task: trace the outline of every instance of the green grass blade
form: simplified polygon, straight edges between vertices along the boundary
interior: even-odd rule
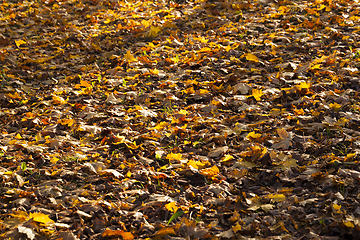
[[[180,217],[184,212],[181,210],[179,210],[173,214],[169,220],[167,224],[169,225],[172,221],[178,217]]]

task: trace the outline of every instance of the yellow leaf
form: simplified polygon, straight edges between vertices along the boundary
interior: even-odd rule
[[[357,154],[355,153],[351,153],[347,154],[347,155],[345,159],[345,161],[349,161],[354,159]]]
[[[203,163],[200,161],[189,160],[187,163],[188,167],[197,170],[204,168],[207,164],[205,163]]]
[[[140,147],[136,144],[136,141],[130,142],[131,141],[125,143],[127,147],[134,150]]]
[[[249,140],[259,138],[263,135],[261,134],[256,133],[254,132],[255,131],[251,132],[247,135],[247,137]]]
[[[187,110],[183,109],[179,111],[178,110],[178,114],[180,114],[187,115],[189,112]]]
[[[343,118],[338,119],[337,123],[341,126],[345,126],[348,121],[348,119],[347,119],[343,117]]]
[[[205,89],[201,89],[197,92],[201,95],[203,95],[209,93],[210,91]]]
[[[67,104],[67,101],[63,98],[59,96],[53,96],[53,104],[59,105],[66,104]]]
[[[221,162],[225,162],[230,161],[234,159],[234,157],[228,154],[224,156],[221,160]]]
[[[8,175],[12,175],[14,173],[11,171],[7,171],[0,174]]]
[[[26,44],[26,41],[19,39],[21,40],[15,40],[15,43],[17,47],[21,46],[22,44]]]
[[[340,104],[336,103],[330,103],[329,105],[336,113],[342,106]]]
[[[261,97],[263,94],[261,88],[260,90],[256,89],[253,89],[252,92],[252,96],[258,101],[262,100],[261,99]]]
[[[17,139],[22,139],[21,135],[19,133],[14,137]]]
[[[34,212],[36,213],[31,213],[29,214],[29,218],[33,218],[34,221],[46,224],[53,223],[53,219],[52,221],[48,216],[48,215],[38,212]]]
[[[247,54],[246,55],[246,59],[249,61],[259,62],[259,59],[253,54],[249,53]]]
[[[316,64],[309,69],[313,69],[311,70],[315,69],[321,69],[321,64]]]
[[[130,62],[134,62],[138,60],[131,54],[130,50],[128,51],[127,52],[124,57],[125,59],[126,60]]]
[[[146,26],[146,28],[149,27],[151,23],[150,22],[146,20],[142,20],[141,22],[142,26],[143,24],[145,28]]]
[[[165,205],[165,206],[168,211],[172,212],[176,212],[178,209],[178,207],[177,207],[175,202],[171,202]]]
[[[59,158],[55,157],[54,157],[50,159],[50,162],[55,164],[56,162],[60,160]]]
[[[148,37],[153,38],[157,37],[161,31],[161,28],[159,27],[151,26],[150,29],[150,33],[149,31]]]
[[[208,53],[212,52],[212,49],[208,47],[203,47],[205,48],[201,48],[198,52],[201,52],[199,53],[204,52]]]
[[[156,69],[150,69],[150,73],[154,75],[158,75],[159,74],[159,70],[155,68]]]
[[[341,205],[335,204],[332,205],[334,209],[335,210],[337,211],[341,209]]]
[[[349,221],[345,221],[347,222],[343,222],[346,227],[353,228],[355,227],[353,223]]]
[[[171,162],[172,161],[180,161],[182,158],[182,154],[180,153],[177,154],[173,153],[169,153],[166,158],[167,159]]]
[[[40,132],[37,133],[39,134],[36,134],[35,138],[36,142],[40,141],[42,138],[42,136]]]
[[[236,232],[241,230],[242,229],[241,225],[239,225],[238,221],[236,225],[232,227],[232,229],[236,234]]]
[[[300,90],[305,89],[309,89],[311,87],[311,83],[302,82],[298,85],[295,85],[295,87],[296,87]]]
[[[194,94],[195,92],[195,91],[193,87],[190,87],[184,90],[182,90],[184,93],[189,94]]]
[[[150,129],[155,130],[161,130],[168,126],[170,124],[166,122],[160,122],[159,124],[152,128]]]
[[[272,200],[272,201],[279,202],[284,201],[286,198],[284,194],[273,194],[269,195],[269,198],[273,199]]]
[[[111,18],[107,18],[104,22],[106,24],[110,23],[111,21],[112,23],[112,19]]]
[[[194,40],[200,41],[202,43],[206,43],[210,40],[203,38],[205,37],[194,37]]]
[[[212,166],[214,167],[204,169],[199,171],[199,173],[203,175],[203,176],[210,177],[216,177],[219,173],[220,172],[218,167],[216,166]]]

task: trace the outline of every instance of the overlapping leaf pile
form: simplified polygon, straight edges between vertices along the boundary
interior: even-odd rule
[[[1,185],[0,220],[1,239],[181,239],[187,237],[194,239],[292,238],[313,239],[359,238],[360,223],[359,114],[359,69],[360,65],[359,28],[360,9],[357,1],[335,0],[289,1],[254,0],[250,1],[164,1],[38,0],[34,1],[1,1],[0,8],[0,147],[1,151],[0,172]]]

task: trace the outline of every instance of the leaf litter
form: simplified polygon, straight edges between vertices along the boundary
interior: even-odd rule
[[[349,0],[279,1],[258,0],[252,1],[165,1],[40,0],[36,1],[1,1],[0,6],[0,119],[1,239],[244,239],[250,238],[311,239],[316,238],[332,239],[359,238],[360,220],[358,182],[360,178],[359,159],[359,62],[359,2]]]

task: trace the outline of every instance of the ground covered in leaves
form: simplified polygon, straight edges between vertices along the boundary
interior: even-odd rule
[[[0,235],[2,239],[258,239],[355,239],[360,237],[359,141],[360,131],[359,77],[360,59],[359,33],[360,9],[357,1],[338,0],[280,1],[264,0],[238,1],[192,1],[35,0],[31,1],[0,1],[0,192]]]

